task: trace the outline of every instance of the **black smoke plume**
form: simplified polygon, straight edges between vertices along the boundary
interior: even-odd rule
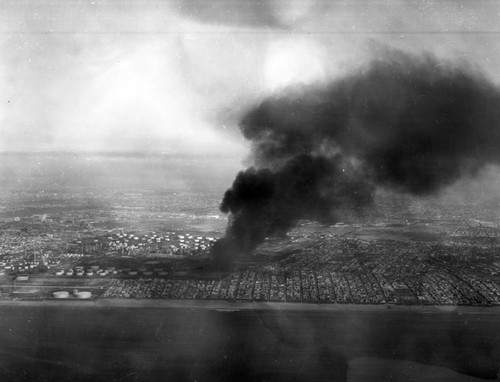
[[[226,236],[213,248],[216,262],[223,264],[242,253],[249,253],[268,236],[287,231],[300,219],[335,220],[340,210],[346,207],[363,207],[371,204],[373,191],[378,187],[387,187],[396,191],[420,195],[435,193],[464,176],[474,175],[487,164],[500,162],[500,91],[481,74],[469,67],[440,62],[429,55],[417,56],[392,51],[384,53],[384,57],[373,61],[355,73],[327,84],[295,89],[267,99],[246,114],[240,123],[244,137],[252,142],[252,159],[255,166],[238,174],[232,186],[224,195],[220,210],[230,215]]]

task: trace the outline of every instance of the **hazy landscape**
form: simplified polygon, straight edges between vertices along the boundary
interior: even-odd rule
[[[137,1],[21,0],[0,3],[0,381],[479,381],[500,380],[500,53],[498,19],[500,4],[492,1],[382,0],[331,1],[319,0],[159,0]]]
[[[472,381],[498,377],[499,342],[497,324],[500,295],[499,221],[496,195],[484,190],[497,188],[494,168],[474,183],[459,184],[434,197],[414,198],[380,191],[373,205],[361,214],[346,210],[343,221],[319,223],[302,221],[286,235],[267,239],[252,255],[240,259],[233,268],[220,271],[209,266],[211,244],[224,235],[228,218],[218,210],[224,187],[186,187],[187,168],[197,168],[206,158],[174,158],[181,171],[174,171],[161,182],[179,185],[170,189],[156,184],[164,169],[152,169],[150,163],[160,158],[112,157],[113,171],[101,166],[110,160],[109,156],[73,157],[73,167],[46,173],[42,161],[60,162],[61,155],[24,155],[29,171],[18,165],[8,167],[19,155],[4,156],[2,180],[17,178],[23,187],[4,187],[2,194],[2,263],[6,269],[2,278],[2,375],[8,380],[87,380],[276,380],[401,380],[413,372],[429,380]],[[113,169],[133,168],[156,173],[136,184],[118,186],[122,176]],[[106,183],[94,181],[97,175],[78,176],[90,160],[99,161]],[[93,293],[90,301],[79,301],[71,294],[76,289]],[[65,302],[53,297],[56,291],[69,291]],[[79,266],[87,270],[99,268],[90,275],[77,276]],[[18,274],[30,274],[29,281],[15,281]],[[27,270],[19,264],[39,264]],[[157,240],[169,240],[167,247]],[[33,173],[33,162],[40,168]]]

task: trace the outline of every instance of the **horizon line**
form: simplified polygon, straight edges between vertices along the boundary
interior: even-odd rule
[[[220,158],[230,158],[241,157],[241,154],[221,153],[173,153],[163,152],[141,151],[84,151],[86,150],[76,151],[57,150],[53,151],[23,151],[19,150],[4,151],[0,150],[0,155],[72,155],[79,156],[86,155],[109,156],[138,157],[146,157],[150,156],[165,157],[201,157],[205,158],[209,157]]]

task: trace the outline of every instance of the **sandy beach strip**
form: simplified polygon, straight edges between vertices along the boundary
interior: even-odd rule
[[[226,311],[255,310],[270,310],[330,312],[381,312],[396,312],[434,314],[446,313],[469,314],[500,315],[500,306],[492,306],[482,307],[478,306],[432,305],[404,305],[382,304],[378,305],[364,304],[324,304],[280,302],[234,302],[219,300],[210,301],[206,300],[155,299],[114,299],[99,298],[92,300],[82,300],[74,299],[58,300],[54,299],[40,300],[0,300],[0,307],[5,306],[75,307],[102,308],[155,308],[162,309],[166,308],[179,309],[202,309]]]

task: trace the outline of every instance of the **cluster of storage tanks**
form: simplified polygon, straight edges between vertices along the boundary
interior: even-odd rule
[[[53,298],[58,299],[67,299],[71,297],[73,298],[80,299],[90,299],[92,295],[93,294],[89,291],[82,291],[74,290],[70,296],[70,291],[56,291],[52,293]]]
[[[168,248],[172,250],[181,249],[206,250],[216,239],[212,237],[198,236],[194,236],[188,233],[180,234],[173,232],[167,232],[162,235],[154,233],[141,235],[121,233],[106,237],[110,247],[117,248],[127,247],[140,248],[140,247],[154,245],[165,249]]]
[[[57,276],[85,276],[89,277],[96,276],[100,276],[102,277],[110,275],[119,275],[117,274],[128,276],[166,276],[170,273],[162,268],[153,268],[141,267],[137,269],[129,268],[117,269],[114,267],[107,267],[102,269],[97,265],[93,265],[86,268],[83,266],[77,266],[73,268],[57,270],[54,274]]]
[[[95,275],[100,276],[115,275],[119,272],[113,267],[109,267],[102,269],[97,265],[93,265],[87,268],[83,266],[78,266],[64,270],[59,270],[55,272],[56,277],[57,276],[93,276]]]
[[[0,272],[3,272],[5,275],[5,271],[12,272],[10,271],[21,272],[25,272],[30,270],[38,266],[41,263],[38,261],[20,261],[11,263],[3,261],[1,261],[0,264]]]

